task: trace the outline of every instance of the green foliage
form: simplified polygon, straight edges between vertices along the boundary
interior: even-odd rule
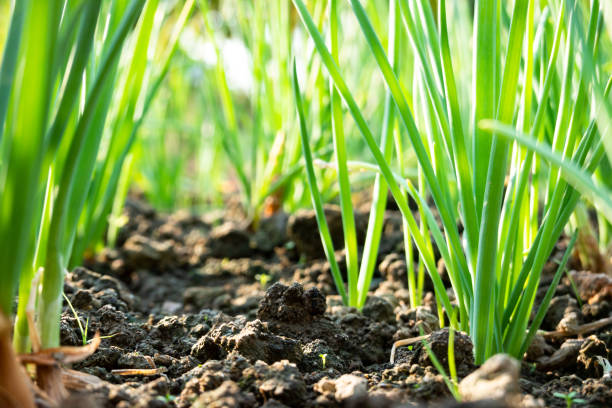
[[[571,408],[575,404],[584,404],[588,402],[587,400],[581,398],[577,398],[575,397],[579,394],[578,393],[574,391],[566,394],[561,393],[557,392],[553,393],[553,396],[560,398],[565,400],[567,408]]]
[[[187,2],[174,39],[165,55],[165,63],[150,89],[142,85],[148,63],[147,57],[159,4],[157,0],[110,1],[57,1],[41,2],[25,0],[13,2],[10,24],[0,71],[0,175],[0,245],[4,265],[0,287],[0,311],[12,316],[14,295],[18,285],[19,295],[14,341],[19,352],[28,350],[28,327],[25,317],[34,271],[43,269],[40,294],[37,298],[39,327],[43,347],[59,346],[59,318],[62,306],[63,278],[71,257],[80,260],[83,252],[102,236],[115,197],[123,198],[125,194],[117,194],[119,174],[142,119],[168,66],[176,41],[193,2]],[[111,124],[112,132],[105,131],[107,122]],[[141,94],[145,102],[138,108]]]
[[[359,0],[350,0],[351,8],[392,97],[403,135],[407,136],[418,161],[423,181],[418,191],[394,169],[398,165],[383,154],[343,74],[332,43],[331,52],[302,0],[293,2],[327,72],[359,130],[404,217],[405,224],[434,283],[438,303],[450,317],[452,308],[434,261],[428,229],[443,258],[458,303],[460,327],[471,335],[475,345],[476,362],[481,364],[488,356],[503,351],[520,359],[540,321],[529,321],[542,269],[583,192],[605,214],[609,208],[609,196],[590,179],[603,155],[601,124],[607,116],[594,115],[591,108],[605,98],[601,65],[597,61],[600,4],[594,0],[586,10],[583,3],[518,0],[509,4],[488,0],[476,1],[474,17],[461,12],[456,4],[439,1],[437,21],[429,2],[407,0],[390,1],[390,9],[399,8],[404,30],[400,36],[408,37],[416,67],[410,88],[395,71],[372,23],[376,14],[366,11]],[[457,64],[459,49],[469,38],[451,38],[449,32],[459,33],[458,24],[474,27],[473,79],[461,72],[467,68]],[[418,203],[422,222],[420,228],[408,206],[405,191]],[[443,228],[439,230],[425,197],[431,196],[440,216]],[[462,98],[466,89],[473,91],[469,101]],[[460,238],[456,220],[460,219],[464,232]],[[333,17],[329,24],[333,34]]]
[[[221,202],[226,193],[239,192],[244,210],[255,228],[261,214],[283,208],[292,210],[312,203],[336,288],[346,305],[364,307],[376,266],[389,192],[402,214],[410,301],[413,308],[421,303],[425,271],[432,279],[441,323],[468,332],[474,343],[477,363],[502,350],[520,359],[538,328],[578,236],[567,227],[573,212],[584,221],[591,204],[597,211],[600,249],[605,250],[612,235],[612,116],[610,68],[612,5],[598,0],[479,0],[468,2],[401,0],[314,0],[272,1],[264,7],[257,0],[189,1],[130,0],[48,1],[23,0],[0,3],[1,17],[0,120],[0,311],[16,318],[14,341],[19,352],[29,349],[25,314],[35,270],[43,269],[42,284],[35,290],[43,347],[58,346],[64,273],[105,244],[114,245],[122,221],[123,204],[134,179],[154,205],[163,210]],[[532,314],[543,267],[562,234],[573,235],[541,307]],[[324,213],[325,203],[337,200],[342,214],[346,271],[340,270]],[[363,248],[358,246],[353,195],[363,185],[371,189],[370,215]],[[438,271],[436,252],[440,253],[455,295],[449,297]],[[456,368],[449,366],[450,381],[456,383]],[[270,278],[263,273],[258,279],[264,288]]]

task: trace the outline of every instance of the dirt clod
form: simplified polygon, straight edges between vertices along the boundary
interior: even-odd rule
[[[504,401],[508,401],[516,396],[519,392],[519,384],[518,384],[520,365],[516,360],[509,356],[504,354],[497,354],[488,359],[481,367],[462,380],[459,385],[459,390],[465,401],[472,401],[486,399],[490,399]]]
[[[215,326],[191,348],[191,355],[201,361],[223,358],[230,352],[235,350],[251,361],[261,360],[270,363],[284,359],[294,362],[301,362],[302,355],[299,343],[293,339],[271,333],[268,329],[267,325],[259,320],[249,322],[241,329],[234,323],[222,323]]]
[[[553,298],[551,302],[543,323],[543,328],[550,330],[561,330],[566,331],[574,329],[582,323],[582,314],[577,301],[568,295],[564,295]]]
[[[232,223],[226,223],[211,230],[210,236],[206,243],[207,255],[216,258],[241,258],[250,256],[253,252],[253,247],[251,244],[250,238],[246,231]]]
[[[202,393],[193,404],[193,408],[248,408],[254,406],[256,402],[255,397],[250,393],[242,392],[236,383],[228,380],[224,382],[218,387],[213,390]]]
[[[590,406],[607,406],[612,396],[610,379],[602,376],[601,358],[610,358],[611,337],[608,326],[600,326],[585,333],[562,337],[537,336],[527,354],[527,361],[536,362],[523,364],[517,392],[516,383],[501,381],[514,375],[495,370],[481,378],[484,384],[500,384],[500,389],[517,397],[510,400],[455,402],[441,375],[432,365],[420,340],[397,349],[395,365],[388,364],[392,342],[426,334],[429,346],[448,370],[448,331],[439,329],[436,300],[426,279],[422,306],[410,310],[410,294],[406,287],[406,270],[401,213],[387,212],[375,275],[364,310],[343,306],[322,252],[310,259],[297,261],[310,244],[321,245],[312,210],[301,219],[280,212],[259,221],[259,227],[228,215],[232,211],[196,216],[183,212],[166,216],[132,203],[127,206],[128,223],[120,230],[117,246],[87,260],[88,268],[78,268],[67,274],[64,290],[76,313],[65,303],[61,321],[61,344],[80,346],[98,330],[105,337],[96,353],[72,367],[100,378],[100,384],[86,392],[103,407],[267,407],[362,407],[391,408],[423,406],[538,407],[563,407],[565,402],[552,394],[574,392]],[[585,272],[573,273],[583,305],[580,311],[568,280],[559,287],[544,325],[546,330],[568,330],[578,321],[583,327],[608,317],[612,310],[609,277]],[[459,380],[474,372],[471,340],[459,331],[455,336],[455,356]],[[120,376],[112,371],[122,368],[150,369],[153,365],[164,374]],[[549,262],[552,272],[563,250],[564,237]],[[545,272],[537,293],[543,295],[551,284]],[[335,253],[342,271],[347,268],[343,251]],[[88,336],[82,334],[77,321],[88,324]],[[335,239],[342,240],[341,222],[336,225]],[[445,272],[443,261],[438,262],[439,271]],[[359,235],[361,218],[357,215]]]
[[[309,259],[324,258],[325,254],[319,236],[317,221],[314,210],[299,210],[292,214],[289,218],[287,226],[288,237],[294,242],[299,253],[303,254]],[[342,215],[339,207],[334,205],[326,205],[324,210],[327,222],[334,246],[339,247],[343,239]],[[357,212],[355,215],[355,223],[358,242],[363,242],[367,228],[368,214],[366,213]]]
[[[275,320],[296,323],[310,321],[321,316],[325,313],[326,305],[325,297],[316,288],[312,288],[305,291],[301,284],[295,283],[290,286],[286,286],[280,283],[274,283],[267,291],[259,306],[257,314],[258,318],[264,321],[270,321]]]
[[[334,395],[336,400],[340,403],[352,398],[359,399],[364,397],[367,392],[367,382],[365,378],[351,374],[344,374],[335,381],[335,391]]]
[[[572,271],[570,275],[574,283],[577,287],[580,298],[584,301],[590,304],[596,303],[604,300],[608,301],[612,301],[612,277],[602,273],[593,273],[586,271]]]
[[[581,372],[585,376],[599,378],[603,376],[604,371],[602,366],[598,360],[598,356],[607,360],[610,358],[610,351],[607,347],[605,342],[600,339],[595,335],[590,335],[581,345],[577,359],[578,366]]]
[[[262,396],[266,399],[273,398],[291,407],[298,407],[302,406],[306,395],[306,385],[300,372],[295,365],[286,360],[281,360],[269,366],[262,362],[257,362],[253,370],[254,375],[257,380],[262,381],[258,388]]]
[[[458,374],[462,376],[466,375],[474,369],[473,344],[468,336],[460,332],[455,332],[454,346],[455,362]],[[409,365],[417,364],[421,366],[433,366],[428,353],[422,342],[418,341],[411,347],[404,347],[398,350],[396,360],[396,364],[408,363]],[[448,345],[449,333],[447,328],[433,332],[425,340],[433,353],[446,370],[448,370]]]

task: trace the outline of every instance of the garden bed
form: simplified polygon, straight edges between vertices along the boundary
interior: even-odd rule
[[[398,349],[393,365],[389,361],[393,341],[418,337],[422,328],[429,346],[447,368],[448,330],[440,331],[431,284],[427,282],[424,306],[410,310],[399,212],[388,210],[385,216],[385,228],[371,294],[362,312],[342,306],[322,252],[313,212],[305,211],[289,216],[280,212],[262,221],[256,235],[238,221],[226,219],[224,213],[210,213],[200,217],[184,214],[160,215],[137,200],[127,205],[128,222],[119,235],[117,248],[107,250],[68,274],[64,289],[83,325],[87,322],[88,339],[98,330],[104,339],[96,352],[73,368],[99,378],[72,394],[72,400],[107,407],[283,407],[335,406],[384,407],[429,405],[458,406],[420,341]],[[560,394],[576,393],[572,397],[583,406],[607,406],[612,396],[612,380],[596,357],[609,358],[612,336],[609,324],[572,337],[561,333],[607,318],[612,308],[612,279],[595,271],[581,272],[579,259],[572,257],[569,266],[576,288],[572,289],[567,276],[561,281],[542,327],[549,334],[537,337],[520,367],[520,379],[513,378],[512,366],[487,376],[493,391],[506,397],[498,406],[567,406]],[[469,337],[455,333],[455,356],[459,380],[475,371]],[[83,345],[83,334],[71,309],[65,306],[61,326],[61,345]],[[537,298],[542,297],[568,242],[560,240],[545,270]],[[328,218],[332,234],[341,234],[341,223],[333,221],[340,214],[330,208]],[[494,406],[490,400],[468,406]],[[134,369],[133,375],[121,375],[119,370]],[[341,268],[344,257],[337,253]]]

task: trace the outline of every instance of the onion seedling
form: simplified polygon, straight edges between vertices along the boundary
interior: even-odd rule
[[[361,263],[358,263],[357,238],[351,193],[343,117],[340,95],[335,83],[330,80],[330,97],[335,167],[339,184],[341,212],[347,263],[348,289],[347,294],[334,254],[334,250],[324,214],[320,192],[315,178],[313,160],[310,150],[306,120],[295,65],[293,77],[302,144],[306,166],[308,184],[316,213],[322,240],[327,257],[330,263],[337,290],[341,295],[345,304],[361,309],[365,303],[376,263],[382,230],[387,197],[387,186],[383,178],[378,174],[375,179],[371,209]],[[386,94],[381,140],[381,147],[387,160],[391,159],[393,145],[394,111],[390,92]],[[339,46],[338,39],[339,23],[337,0],[330,0],[330,18],[331,58],[338,60]],[[395,12],[392,0],[389,21],[389,48],[396,59],[399,53],[399,43],[396,38],[399,31],[399,16]]]
[[[96,159],[100,153],[106,154],[108,166],[118,175],[142,117],[136,111],[151,34],[159,4],[158,0],[65,2],[59,1],[39,2],[26,0],[13,3],[11,24],[0,71],[0,82],[7,92],[0,94],[0,127],[2,134],[0,146],[0,251],[4,264],[0,284],[0,312],[12,317],[15,289],[20,288],[13,339],[16,350],[24,354],[29,348],[27,306],[37,304],[42,348],[59,346],[59,330],[64,275],[71,258],[79,259],[91,241],[78,236],[77,231],[84,218],[102,232],[106,225],[108,212],[96,215],[93,210],[98,199],[95,193],[100,186],[99,172],[95,173]],[[114,122],[118,131],[108,135],[104,132],[107,115],[118,106],[122,116]],[[106,190],[104,206],[116,196],[116,178],[110,177],[102,183]],[[148,94],[139,112],[144,114],[159,84],[159,78]],[[43,272],[41,285],[31,292],[33,273],[41,268]],[[119,77],[125,64],[120,60],[130,58],[130,76],[120,82]],[[121,83],[125,90],[118,105],[111,104]],[[177,26],[179,32],[194,2],[189,0],[185,5],[184,18]],[[167,72],[170,52],[165,63]],[[176,38],[169,48],[175,48]],[[119,150],[123,155],[114,155]]]
[[[595,70],[588,63],[597,48],[600,9],[597,1],[591,2],[588,29],[583,32],[578,28],[584,19],[577,2],[569,1],[540,3],[533,0],[519,0],[503,4],[494,0],[476,1],[473,22],[456,14],[452,4],[442,0],[437,3],[437,21],[430,3],[413,0],[398,0],[405,35],[409,40],[417,66],[412,79],[425,90],[411,103],[418,90],[407,88],[395,72],[366,11],[359,0],[349,2],[393,100],[398,118],[409,140],[424,177],[425,193],[432,198],[442,223],[442,230],[437,225],[424,194],[398,175],[376,142],[365,118],[339,68],[339,62],[328,48],[303,1],[292,0],[330,78],[353,118],[402,214],[414,242],[433,281],[438,303],[450,317],[452,305],[438,274],[429,242],[414,220],[402,188],[416,201],[444,261],[459,310],[458,327],[467,332],[473,340],[476,363],[481,364],[491,355],[502,351],[520,359],[541,321],[530,319],[543,267],[569,220],[581,192],[590,192],[589,198],[605,211],[609,209],[609,198],[592,192],[597,190],[590,177],[603,157],[601,122],[590,110],[604,94],[600,80],[593,80]],[[450,38],[458,24],[471,24],[474,31],[474,50],[471,82],[455,63],[451,41],[470,41],[465,38]],[[418,103],[423,108],[417,121],[415,111]],[[471,89],[472,100],[461,98]],[[461,221],[463,235],[458,232],[457,219]],[[507,12],[512,17],[507,21],[500,16]],[[546,310],[548,304],[543,303],[539,310]]]
[[[148,111],[170,68],[170,63],[178,48],[179,38],[194,7],[195,0],[189,0],[182,4],[179,15],[173,23],[171,33],[164,47],[154,53],[148,50],[159,41],[159,32],[164,21],[163,17],[167,10],[156,1],[149,0],[146,8],[150,11],[149,20],[139,26],[130,62],[125,69],[120,71],[116,83],[121,85],[118,104],[112,110],[110,105],[111,99],[105,99],[106,108],[111,112],[107,121],[104,116],[100,118],[98,132],[102,132],[105,122],[112,129],[107,148],[96,163],[96,154],[88,157],[90,165],[95,165],[93,176],[78,224],[75,239],[75,247],[70,260],[70,267],[79,265],[86,250],[94,251],[101,246],[105,229],[109,228],[109,239],[113,241],[120,224],[114,222],[109,225],[109,220],[119,220],[129,185],[128,181],[132,162],[131,152]]]

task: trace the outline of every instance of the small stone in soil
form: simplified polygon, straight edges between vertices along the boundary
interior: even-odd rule
[[[367,393],[367,381],[365,378],[351,374],[344,374],[335,381],[335,391],[334,395],[336,400],[339,402],[343,402],[349,399],[359,399],[364,397]]]
[[[470,401],[489,399],[507,401],[516,396],[520,391],[518,382],[519,378],[520,368],[520,363],[508,355],[502,354],[498,354],[491,357],[478,369],[461,381],[459,385],[459,390],[463,400]]]

